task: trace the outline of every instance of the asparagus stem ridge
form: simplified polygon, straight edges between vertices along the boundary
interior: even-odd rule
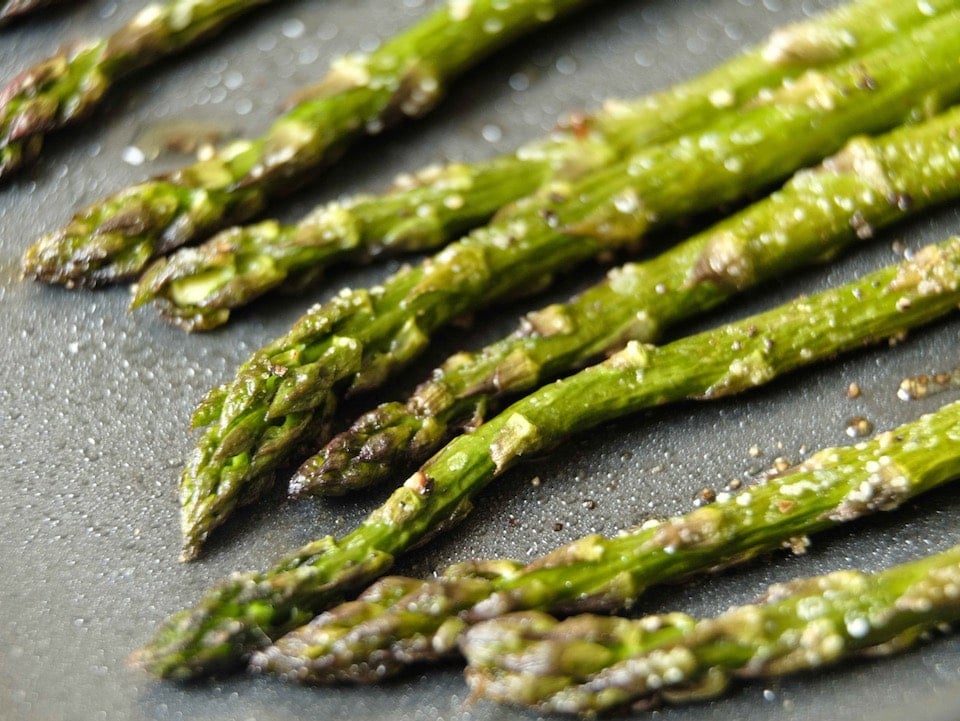
[[[528,315],[515,333],[473,354],[459,353],[437,368],[406,402],[388,402],[363,415],[301,466],[293,482],[297,494],[339,495],[381,482],[397,469],[423,462],[457,429],[480,422],[507,396],[534,388],[632,340],[651,343],[669,326],[712,307],[733,295],[804,264],[826,261],[855,241],[869,239],[879,228],[960,194],[960,109],[952,109],[928,122],[903,127],[879,138],[858,137],[815,169],[800,171],[783,189],[648,262],[627,264],[610,272],[605,280],[569,303],[553,305]]]
[[[761,385],[791,370],[876,341],[903,335],[908,329],[946,315],[960,303],[960,237],[918,251],[911,259],[870,274],[855,282],[780,307],[735,323],[657,348],[633,342],[601,364],[543,388],[515,404],[468,435],[459,436],[417,471],[355,529],[340,539],[328,537],[306,545],[268,571],[234,575],[208,593],[197,606],[175,615],[161,628],[154,641],[136,654],[137,661],[161,677],[190,678],[236,667],[254,651],[386,572],[396,555],[463,516],[476,494],[522,457],[555,445],[570,435],[636,411],[675,400],[717,398]],[[875,492],[856,491],[836,512],[894,504],[905,481],[885,481],[886,471],[877,470]],[[699,548],[699,536],[691,531],[675,538],[674,545]]]
[[[149,5],[128,23],[108,37],[83,43],[31,67],[12,80],[0,93],[0,179],[34,160],[40,153],[45,135],[89,115],[116,81],[206,38],[251,8],[264,4],[267,0],[172,0]]]
[[[180,494],[185,559],[195,556],[207,535],[240,503],[257,498],[271,481],[269,475],[308,439],[318,447],[329,438],[329,425],[340,395],[374,388],[427,347],[431,334],[454,319],[505,298],[546,286],[556,274],[604,254],[635,248],[651,226],[745,196],[838,149],[853,133],[879,131],[914,115],[917,106],[930,106],[932,93],[945,102],[960,92],[960,61],[950,40],[960,29],[960,11],[933,20],[877,50],[831,70],[814,72],[770,95],[768,101],[739,114],[723,117],[709,129],[649,148],[566,187],[558,187],[530,209],[473,232],[420,265],[405,268],[374,289],[342,290],[335,298],[308,311],[287,334],[259,350],[239,370],[233,381],[211,392],[196,410],[195,425],[206,427],[181,477]]]
[[[565,13],[585,4],[588,0],[476,0],[470,3],[446,3],[438,10],[369,54],[354,54],[338,60],[320,84],[301,95],[302,101],[278,119],[262,138],[231,142],[211,158],[119,192],[78,212],[65,228],[41,239],[24,254],[23,274],[38,280],[69,285],[95,285],[129,279],[140,273],[150,259],[260,213],[270,198],[293,190],[335,159],[352,140],[367,133],[375,133],[404,119],[422,116],[437,102],[450,80],[493,51]]]
[[[694,131],[756,99],[757,94],[814,67],[825,67],[865,52],[959,4],[955,0],[941,1],[928,7],[891,0],[863,0],[778,30],[763,44],[698,77],[637,101],[611,102],[595,115],[574,117],[547,138],[487,162],[433,167],[399,179],[396,187],[386,195],[360,197],[323,206],[293,226],[271,221],[226,229],[198,247],[184,248],[151,264],[136,285],[133,307],[153,301],[165,318],[188,330],[208,330],[227,322],[230,311],[275,288],[304,287],[332,265],[439,247],[492,217],[500,209],[551,181],[570,181],[640,148]]]
[[[960,619],[960,547],[874,573],[846,570],[771,586],[758,603],[731,608],[717,617],[697,620],[678,613],[635,619],[581,615],[561,621],[532,610],[479,624],[466,632],[460,644],[468,662],[466,677],[475,694],[498,701],[532,707],[541,712],[589,716],[631,706],[648,707],[654,698],[677,702],[720,695],[730,678],[776,676],[818,669],[854,656],[886,654],[914,643],[926,632]]]

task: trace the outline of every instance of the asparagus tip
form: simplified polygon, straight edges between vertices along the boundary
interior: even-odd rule
[[[199,541],[195,543],[185,543],[181,551],[178,561],[182,563],[188,563],[196,560],[199,556],[199,552],[200,546]]]
[[[182,547],[179,562],[189,562],[197,559],[200,554],[200,549],[209,534],[209,526],[201,506],[184,503],[181,507],[181,527]]]
[[[132,312],[142,307],[153,300],[156,297],[152,287],[143,281],[145,276],[141,276],[139,281],[131,285],[130,290],[130,301],[127,309]]]
[[[101,234],[100,243],[94,244],[77,243],[84,237],[71,232],[67,227],[43,236],[27,249],[21,257],[21,278],[49,284],[60,285],[69,289],[82,288],[92,289],[108,284],[131,279],[135,269],[124,261],[114,262],[104,260],[105,254],[102,248],[108,247],[112,240],[107,234]]]
[[[288,496],[291,498],[302,498],[310,495],[307,490],[311,482],[311,477],[303,472],[302,466],[290,479],[288,487]]]
[[[60,239],[58,233],[54,233],[42,237],[24,252],[21,259],[21,278],[41,282],[61,282],[69,287],[69,278],[65,274],[68,268],[58,262],[59,256]]]

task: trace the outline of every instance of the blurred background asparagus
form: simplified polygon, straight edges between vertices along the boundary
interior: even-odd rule
[[[3,0],[0,4],[0,28],[9,23],[15,22],[25,16],[39,11],[47,6],[59,3],[62,4],[67,0]]]
[[[297,105],[278,118],[261,138],[232,141],[212,157],[116,193],[79,211],[64,228],[42,238],[25,252],[21,266],[26,277],[69,286],[91,286],[132,279],[153,259],[182,245],[204,239],[225,226],[248,219],[263,212],[271,198],[292,192],[336,159],[356,138],[376,133],[407,118],[421,117],[435,105],[451,81],[496,49],[586,4],[590,0],[475,0],[469,3],[446,4],[369,53],[355,53],[336,60],[322,82],[300,93]]]
[[[78,44],[25,70],[0,91],[0,181],[37,158],[41,150],[46,135],[89,115],[118,81],[183,50],[215,34],[236,18],[268,0],[171,0],[164,4],[149,4],[129,22],[107,37]]]

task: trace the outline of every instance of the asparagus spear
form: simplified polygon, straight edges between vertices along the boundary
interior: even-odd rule
[[[355,529],[339,540],[329,536],[306,545],[267,571],[235,575],[214,588],[193,608],[175,615],[163,625],[153,642],[137,653],[134,659],[160,677],[189,678],[236,667],[246,656],[385,572],[398,554],[458,519],[468,508],[473,496],[525,454],[537,452],[570,435],[643,408],[687,398],[713,399],[758,386],[785,372],[872,341],[878,341],[951,312],[960,300],[960,237],[918,251],[911,259],[871,274],[858,281],[738,322],[657,348],[632,343],[606,361],[533,393],[468,435],[459,436],[416,472]],[[859,508],[892,505],[908,483],[890,479],[881,467],[836,508],[834,514],[856,513]],[[672,537],[675,550],[688,547],[698,555],[704,552],[698,544],[709,527],[692,526]],[[532,596],[551,592],[549,586],[523,589]],[[788,517],[792,506],[770,509]],[[621,585],[631,583],[631,574],[619,575]],[[560,568],[560,589],[570,580]],[[806,492],[803,485],[794,489],[797,499]]]
[[[170,0],[164,4],[151,4],[109,37],[86,42],[34,65],[12,80],[0,93],[0,179],[34,160],[41,151],[44,136],[50,132],[87,116],[96,106],[115,82],[213,34],[235,18],[268,0]]]
[[[801,265],[825,261],[858,239],[870,238],[877,229],[960,194],[960,107],[924,123],[903,127],[877,139],[859,137],[815,169],[800,171],[783,189],[646,263],[631,263],[610,272],[606,280],[566,304],[554,305],[527,315],[518,331],[474,354],[459,353],[435,370],[407,401],[386,403],[367,413],[301,466],[291,485],[296,494],[338,495],[374,484],[405,464],[412,467],[428,458],[460,424],[477,424],[507,394],[528,390],[630,340],[653,343],[665,328],[716,305],[730,296]]]
[[[889,41],[891,37],[958,5],[957,0],[943,0],[929,7],[892,0],[862,0],[778,30],[764,44],[729,61],[706,74],[643,99],[624,104],[616,101],[594,116],[576,118],[549,137],[488,162],[471,165],[456,163],[445,168],[433,167],[401,181],[399,188],[384,196],[364,196],[345,202],[334,202],[314,212],[294,226],[270,221],[224,231],[197,248],[186,248],[152,263],[135,287],[134,308],[154,300],[165,318],[189,330],[208,330],[226,322],[232,309],[288,282],[305,286],[333,263],[363,261],[390,254],[435,248],[480,224],[508,203],[531,193],[549,179],[571,180],[641,147],[691,132],[711,123],[720,111],[730,111],[752,100],[760,89],[772,87],[808,68],[831,64]]]
[[[297,447],[309,439],[318,445],[329,438],[328,426],[340,394],[374,388],[428,345],[430,333],[462,314],[550,282],[552,275],[594,257],[637,245],[650,226],[741,197],[763,187],[796,168],[837,149],[853,132],[882,130],[913,114],[917,104],[929,104],[932,92],[947,102],[960,91],[960,60],[951,41],[960,31],[960,10],[929,22],[882,48],[824,73],[812,72],[746,112],[723,117],[707,130],[650,148],[566,188],[555,187],[545,203],[476,231],[417,267],[406,267],[376,289],[342,290],[332,301],[309,310],[288,333],[256,352],[239,370],[233,381],[210,392],[197,409],[193,424],[207,427],[182,474],[180,488],[184,558],[194,557],[207,535],[241,502],[256,499],[269,484],[268,473],[288,460]]]
[[[451,566],[440,578],[415,584],[410,579],[384,578],[353,603],[332,609],[253,656],[251,667],[305,683],[372,682],[399,672],[412,663],[432,661],[456,652],[458,640],[470,625],[515,611],[536,610],[565,614],[628,608],[650,587],[747,560],[761,553],[796,544],[795,540],[880,511],[887,511],[960,476],[960,445],[951,442],[960,427],[960,401],[855,446],[824,449],[797,466],[737,495],[719,494],[717,503],[662,522],[651,522],[612,538],[590,535],[564,546],[524,567],[517,561],[483,561]],[[379,586],[409,589],[405,596],[390,600]],[[473,566],[499,569],[478,580]]]
[[[460,643],[469,663],[465,676],[475,694],[498,701],[532,707],[542,712],[590,715],[631,706],[649,705],[652,696],[675,702],[720,695],[731,677],[778,676],[825,667],[854,656],[884,654],[907,647],[929,631],[960,619],[960,545],[946,551],[875,573],[846,570],[771,586],[757,603],[732,608],[714,618],[696,620],[683,614],[654,615],[635,620],[585,615],[559,622],[544,613],[528,612],[489,621],[471,628]]]
[[[94,285],[132,278],[151,259],[193,240],[204,238],[228,224],[240,222],[262,211],[270,197],[291,191],[340,154],[349,141],[366,133],[376,132],[405,118],[423,115],[438,100],[447,83],[488,54],[550,20],[585,4],[588,0],[474,0],[469,3],[448,3],[371,53],[350,55],[335,63],[324,81],[303,95],[303,101],[277,120],[262,138],[232,142],[211,158],[130,188],[81,210],[66,227],[40,240],[23,257],[24,274],[35,279],[71,285]]]

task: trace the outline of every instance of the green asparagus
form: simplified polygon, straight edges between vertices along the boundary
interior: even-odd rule
[[[681,399],[713,399],[749,389],[794,369],[873,341],[879,341],[952,312],[960,301],[960,237],[918,251],[912,258],[841,287],[789,303],[777,309],[658,348],[633,342],[608,360],[531,394],[470,434],[456,438],[413,475],[355,529],[339,540],[329,536],[306,545],[268,571],[234,575],[211,590],[196,607],[178,613],[162,626],[153,642],[136,653],[135,660],[159,676],[185,679],[234,668],[250,654],[385,572],[401,552],[455,522],[469,509],[472,497],[524,455],[536,453],[575,433],[642,409]],[[888,479],[888,471],[878,466],[875,474],[837,507],[835,514],[855,513],[863,507],[895,504],[903,483]],[[673,537],[675,546],[696,549],[706,529],[691,527]],[[935,463],[937,456],[926,452],[927,463]],[[802,485],[794,489],[798,498],[806,492]],[[550,592],[550,588],[534,588],[532,594]],[[566,588],[566,576],[553,586]],[[771,509],[785,515],[789,508]],[[631,575],[620,575],[625,584]]]
[[[629,608],[649,587],[738,563],[783,546],[804,546],[796,540],[873,513],[895,509],[908,500],[960,477],[960,445],[954,443],[960,428],[960,401],[856,446],[824,449],[803,463],[737,495],[721,493],[714,504],[662,522],[650,522],[613,538],[591,535],[568,544],[525,566],[513,560],[482,561],[452,566],[438,579],[418,583],[397,577],[385,577],[350,604],[334,608],[253,656],[252,668],[308,683],[373,682],[396,673],[413,663],[437,660],[455,652],[463,631],[472,624],[515,611],[536,610],[565,614]],[[402,587],[409,590],[400,598],[388,598],[384,590]],[[491,570],[479,580],[474,566]]]
[[[212,391],[198,407],[193,424],[207,427],[181,475],[180,496],[185,560],[194,557],[209,533],[239,504],[257,499],[270,482],[269,473],[286,461],[303,442],[325,443],[339,395],[371,389],[423,350],[435,330],[466,312],[550,283],[553,275],[602,254],[638,246],[649,228],[746,195],[839,148],[851,134],[888,128],[936,100],[947,103],[960,92],[960,59],[951,40],[960,32],[960,11],[953,11],[850,63],[824,72],[811,72],[745,112],[724,117],[706,131],[652,147],[564,188],[555,184],[545,206],[535,202],[529,211],[480,229],[416,267],[404,268],[376,289],[342,290],[333,300],[307,311],[288,333],[256,352],[239,370],[233,381]]]
[[[63,0],[4,0],[0,5],[0,27],[27,14],[34,12],[48,5],[58,2],[63,2]]]
[[[549,179],[572,180],[632,151],[703,127],[714,121],[719,112],[730,112],[753,100],[759,90],[773,86],[812,67],[829,65],[877,46],[910,28],[958,5],[957,0],[944,0],[929,6],[895,0],[866,0],[837,8],[811,20],[781,28],[757,49],[742,54],[704,75],[638,101],[623,103],[615,102],[594,116],[573,118],[564,128],[513,153],[476,165],[455,164],[404,177],[394,191],[384,196],[365,196],[321,207],[294,226],[271,221],[227,230],[198,247],[186,248],[154,262],[137,282],[133,307],[155,301],[164,317],[188,330],[207,330],[226,323],[231,310],[277,287],[304,287],[334,263],[363,261],[391,254],[435,248],[480,224],[508,203],[533,192]]]
[[[412,468],[429,457],[460,425],[479,423],[505,395],[531,389],[631,340],[651,343],[669,326],[714,306],[738,292],[805,264],[825,261],[855,241],[870,237],[881,227],[960,195],[960,107],[924,123],[898,129],[879,139],[858,138],[815,169],[800,171],[782,190],[648,262],[628,264],[611,272],[606,279],[566,305],[554,305],[527,315],[518,331],[474,354],[458,353],[433,372],[406,402],[388,402],[367,413],[301,466],[290,487],[295,494],[338,495],[374,484],[405,465]]]
[[[475,695],[502,702],[532,707],[541,712],[589,716],[637,705],[645,706],[658,697],[673,702],[701,699],[722,693],[730,677],[766,677],[815,670],[855,656],[885,654],[914,644],[923,634],[960,619],[960,545],[946,551],[875,573],[846,570],[771,586],[758,603],[731,608],[717,617],[698,620],[678,613],[630,619],[583,615],[560,622],[541,612],[520,613],[473,626],[460,643],[468,662],[466,677]]]
[[[45,134],[88,116],[116,81],[206,38],[243,13],[268,0],[170,0],[164,4],[150,4],[125,25],[108,37],[84,43],[43,61],[23,72],[0,91],[0,180],[35,159],[40,152]]]
[[[488,54],[554,18],[586,4],[590,0],[474,0],[469,3],[449,3],[371,53],[350,55],[336,62],[324,81],[304,95],[302,101],[277,120],[262,138],[232,142],[211,158],[133,187],[98,202],[79,212],[66,227],[40,240],[23,257],[23,274],[36,279],[69,285],[97,285],[131,278],[143,270],[148,261],[188,242],[204,238],[227,225],[241,222],[262,211],[270,197],[293,190],[338,156],[350,141],[366,133],[374,133],[405,118],[423,115],[438,100],[448,82]]]

